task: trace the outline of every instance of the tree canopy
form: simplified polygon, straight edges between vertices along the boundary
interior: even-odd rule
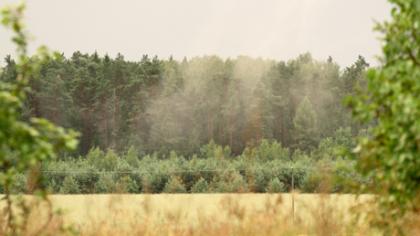
[[[379,224],[393,230],[403,230],[400,225],[407,222],[412,213],[419,211],[420,195],[420,101],[419,97],[420,93],[420,0],[391,0],[392,8],[390,21],[378,24],[377,28],[383,35],[384,46],[383,47],[382,64],[379,68],[369,69],[367,76],[367,87],[353,99],[349,99],[349,103],[356,117],[372,126],[368,135],[361,139],[358,146],[355,150],[359,161],[359,169],[366,175],[373,179],[374,185],[368,186],[378,194],[380,209]],[[392,233],[403,233],[395,231]]]

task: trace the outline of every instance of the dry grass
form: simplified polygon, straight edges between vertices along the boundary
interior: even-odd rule
[[[48,204],[36,202],[32,197],[25,197],[29,207],[27,222],[22,235],[80,235],[84,236],[131,235],[172,235],[176,236],[213,235],[318,235],[326,236],[331,235],[382,235],[368,226],[363,216],[355,220],[354,208],[361,207],[360,212],[366,212],[373,197],[369,195],[356,196],[349,194],[260,194],[245,193],[243,194],[171,194],[141,195],[119,194],[89,195],[51,195],[50,198],[53,208],[63,210],[62,215],[56,215],[49,220],[47,212]],[[0,235],[5,235],[5,231],[0,231]],[[412,231],[414,236],[420,231]],[[294,199],[294,212],[292,205],[292,199]],[[419,221],[412,221],[414,226]],[[72,230],[68,231],[70,225]]]
[[[362,196],[357,199],[354,195],[322,194],[295,194],[294,213],[292,211],[292,194],[168,194],[146,195],[55,195],[51,196],[53,205],[65,211],[63,221],[67,224],[73,224],[80,235],[194,235],[354,235],[380,235],[368,228],[363,221],[355,222],[350,212],[352,207],[367,200],[371,196]]]

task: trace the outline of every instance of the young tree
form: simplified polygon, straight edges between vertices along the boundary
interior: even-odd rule
[[[207,182],[204,178],[200,177],[200,179],[192,186],[191,191],[193,193],[204,193],[209,191],[209,187]]]
[[[285,186],[278,178],[273,178],[268,184],[268,188],[267,186],[266,192],[273,193],[285,192],[286,191],[286,187]]]
[[[352,108],[355,116],[366,123],[374,124],[369,136],[359,140],[359,146],[355,149],[358,159],[358,166],[361,172],[373,179],[374,185],[368,186],[376,192],[380,208],[380,224],[390,229],[390,234],[403,234],[401,225],[407,222],[409,213],[420,212],[420,128],[420,30],[420,0],[389,0],[393,5],[391,13],[391,20],[377,26],[377,30],[383,33],[384,37],[382,64],[381,68],[369,70],[367,75],[368,79],[367,91],[349,100],[349,104]]]
[[[67,194],[77,194],[81,192],[80,189],[79,185],[75,178],[72,176],[66,176],[64,179],[64,180],[60,189],[60,193]]]
[[[2,198],[5,214],[5,225],[2,225],[0,234],[9,235],[14,235],[27,234],[25,225],[21,224],[25,221],[12,205],[17,199],[10,196],[11,188],[16,180],[16,176],[20,173],[26,172],[30,170],[35,171],[38,169],[41,162],[54,158],[58,151],[65,149],[74,149],[77,144],[75,132],[68,132],[62,128],[58,127],[46,120],[41,118],[32,118],[28,121],[25,121],[22,116],[23,105],[27,98],[29,79],[37,77],[40,64],[48,60],[50,56],[45,48],[40,49],[37,54],[32,57],[27,56],[27,39],[26,30],[22,21],[25,6],[23,4],[15,7],[7,7],[1,10],[1,22],[3,26],[12,30],[14,34],[12,40],[17,45],[17,77],[9,82],[0,81],[0,184],[4,191],[5,196]],[[35,185],[33,189],[41,191],[44,200],[48,199],[42,186]],[[23,201],[23,204],[16,205],[24,211],[26,206]],[[32,180],[30,181],[35,183],[38,181]]]
[[[293,120],[295,135],[295,143],[296,147],[302,150],[309,150],[316,146],[317,138],[316,128],[317,124],[316,115],[311,103],[306,96],[298,106],[295,116]]]
[[[168,193],[185,193],[187,192],[185,187],[181,179],[176,176],[171,176],[171,177],[165,185],[163,192]]]

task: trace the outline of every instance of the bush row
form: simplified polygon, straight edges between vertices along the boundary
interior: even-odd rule
[[[142,159],[135,165],[128,164],[127,160],[117,157],[112,169],[100,169],[88,164],[88,160],[66,161],[51,163],[43,170],[44,182],[53,192],[70,193],[96,193],[119,192],[141,193],[180,192],[243,192],[288,191],[290,187],[292,172],[291,162],[271,161],[264,163],[253,163],[240,159],[224,160],[196,159],[186,160],[180,157],[162,160],[151,157],[146,157]],[[293,175],[297,186],[301,185],[306,174],[307,170],[296,166]]]
[[[321,191],[336,192],[349,191],[345,187],[351,182],[359,183],[366,181],[355,173],[352,161],[343,159],[334,150],[339,146],[330,139],[325,139],[316,150],[309,154],[296,150],[292,153],[277,142],[264,140],[257,147],[245,149],[241,155],[232,157],[228,147],[222,147],[212,142],[202,148],[199,154],[188,157],[179,156],[174,152],[170,152],[168,156],[148,155],[142,155],[134,148],[130,148],[127,152],[120,155],[110,149],[105,152],[97,148],[92,149],[85,157],[70,158],[44,163],[41,169],[43,178],[42,184],[46,186],[54,193],[148,193],[215,193],[238,192],[287,192],[292,190],[292,181],[294,189],[304,192],[317,192]],[[26,178],[24,174],[20,174],[14,190],[18,192],[27,191]]]

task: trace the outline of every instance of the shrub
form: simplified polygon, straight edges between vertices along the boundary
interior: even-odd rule
[[[214,158],[218,160],[224,159],[225,158],[229,158],[231,154],[231,150],[228,146],[224,147],[221,146],[217,144],[212,140],[208,143],[208,144],[203,146],[200,150],[201,153],[204,158],[208,158],[209,159]]]
[[[78,183],[81,193],[90,193],[94,192],[96,183],[98,182],[99,178],[98,170],[93,166],[87,165],[87,163],[86,162],[82,162],[78,170],[80,172],[76,175],[74,175],[74,177]]]
[[[27,190],[27,180],[25,175],[23,174],[19,174],[15,176],[15,181],[12,187],[12,193],[25,193]]]
[[[211,188],[213,192],[223,193],[226,192],[235,193],[248,192],[249,190],[248,185],[244,178],[242,176],[238,171],[226,171],[221,174],[222,175],[216,176],[215,180],[211,183]]]
[[[284,183],[281,182],[278,178],[274,178],[269,182],[267,187],[266,192],[273,193],[285,192],[286,191],[286,187],[285,187]]]
[[[310,155],[298,150],[293,153],[293,162],[288,159],[277,159],[262,161],[258,159],[253,160],[243,154],[234,158],[200,158],[194,157],[190,159],[178,155],[174,152],[170,152],[170,157],[163,159],[155,155],[145,157],[138,159],[134,154],[133,147],[122,159],[112,151],[108,151],[105,156],[99,149],[92,149],[88,155],[90,159],[79,159],[55,161],[43,164],[43,170],[47,171],[45,185],[54,192],[60,192],[61,184],[66,176],[66,171],[75,171],[79,173],[73,176],[78,184],[81,193],[131,192],[156,193],[163,192],[170,179],[170,172],[175,171],[178,179],[184,187],[186,192],[264,192],[270,189],[269,182],[276,178],[283,184],[285,189],[291,189],[292,175],[294,178],[295,188],[304,188],[306,192],[319,191],[317,186],[323,177],[315,175],[314,170],[323,170],[321,166],[327,166],[335,170],[330,174],[340,174],[341,178],[347,178],[348,174],[352,176],[356,174],[350,171],[336,170],[337,163],[341,162],[340,166],[349,166],[352,170],[354,165],[350,160],[340,158],[336,159],[327,159],[314,160],[314,151]],[[109,159],[113,163],[112,171],[123,172],[105,177],[99,173]],[[344,184],[333,180],[334,187],[327,191],[340,191],[344,189]],[[127,155],[131,156],[139,166],[134,167],[129,162]],[[97,168],[93,163],[94,158],[102,167]],[[227,170],[222,172],[212,171],[218,169]],[[362,177],[358,183],[364,182]],[[100,159],[108,159],[105,161]]]
[[[257,169],[250,170],[247,172],[247,176],[249,180],[250,190],[254,192],[264,192],[266,189],[267,183],[269,179],[269,175],[267,170],[263,168],[261,168]]]
[[[281,159],[285,160],[289,158],[289,152],[287,148],[283,148],[281,144],[276,141],[271,141],[264,139],[263,139],[260,144],[257,148],[256,151],[257,155],[260,160],[268,160]]]
[[[95,149],[91,149],[87,155],[87,159],[88,159],[90,165],[94,166],[99,170],[103,171],[104,170],[108,170],[106,171],[113,170],[117,166],[118,160],[118,156],[113,149],[108,149],[105,155],[99,148],[93,148]]]
[[[334,188],[334,176],[332,172],[331,171],[331,167],[319,166],[313,170],[309,171],[305,177],[304,177],[302,185],[302,190],[305,192],[311,192],[315,193],[324,192],[331,192]]]
[[[107,193],[114,192],[115,190],[115,184],[112,175],[108,174],[102,174],[99,178],[98,182],[95,185],[95,189],[97,193]]]
[[[163,190],[163,192],[168,193],[185,193],[187,192],[185,187],[180,179],[181,178],[175,177],[177,176],[172,176],[166,184]]]
[[[168,175],[159,170],[156,170],[152,173],[148,173],[144,176],[143,177],[142,182],[143,188],[146,187],[145,191],[149,193],[157,193],[162,192],[166,185],[168,180]]]
[[[141,181],[141,189],[142,193],[151,193],[153,192],[152,183],[152,178],[151,174],[147,173],[143,175],[142,174]]]
[[[200,179],[192,186],[191,191],[193,193],[204,193],[209,191],[209,187],[207,182],[204,178],[200,177]]]
[[[74,177],[72,176],[66,176],[64,180],[61,188],[60,189],[60,193],[65,194],[75,194],[80,193],[80,189],[78,184]]]
[[[110,170],[114,170],[115,168],[118,164],[118,157],[114,150],[110,149],[109,149],[103,159],[99,162],[99,166],[96,166],[101,170],[105,170],[109,171]]]
[[[137,168],[139,165],[138,153],[136,149],[132,146],[131,146],[128,150],[124,157],[124,158],[131,167]]]
[[[61,185],[54,180],[56,179],[49,179],[46,184],[46,188],[48,191],[49,192],[55,193],[60,192]]]
[[[233,172],[233,174],[231,176],[231,183],[229,187],[230,192],[240,193],[245,192],[249,192],[248,184],[247,183],[243,177],[239,172]]]
[[[136,181],[134,180],[129,176],[122,176],[117,182],[115,188],[116,192],[123,193],[135,193],[139,192],[139,187]]]
[[[100,161],[103,157],[104,156],[104,152],[100,149],[97,147],[93,147],[95,148],[90,149],[88,153],[86,155],[86,159],[88,160],[90,164],[95,165],[100,162]]]

